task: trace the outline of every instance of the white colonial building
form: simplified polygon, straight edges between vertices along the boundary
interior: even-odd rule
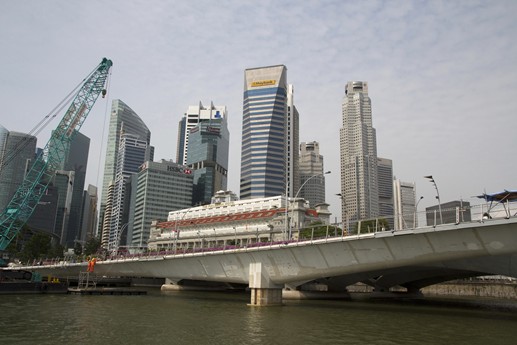
[[[274,241],[284,241],[290,239],[296,239],[299,229],[303,228],[316,221],[325,224],[329,224],[330,214],[327,204],[319,204],[316,209],[305,208],[305,200],[301,198],[289,199],[289,205],[286,211],[286,196],[239,200],[235,200],[232,192],[219,191],[209,205],[199,206],[170,212],[166,222],[153,222],[148,244],[149,250],[188,249],[204,248],[241,247]]]

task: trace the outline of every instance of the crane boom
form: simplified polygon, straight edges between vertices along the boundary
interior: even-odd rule
[[[56,172],[61,166],[65,159],[71,142],[85,120],[98,97],[104,89],[112,62],[105,57],[92,73],[88,76],[77,93],[68,109],[55,130],[53,132],[43,151],[35,160],[20,186],[6,207],[0,215],[0,252],[4,251],[23,226],[29,219]]]

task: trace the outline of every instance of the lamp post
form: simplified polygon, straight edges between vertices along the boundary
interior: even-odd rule
[[[177,242],[179,238],[179,234],[178,223],[179,222],[183,221],[188,212],[193,208],[187,208],[185,212],[182,215],[182,216],[178,222],[178,220],[176,216],[174,227],[175,236],[174,238],[173,245],[174,253],[176,253],[177,249]]]
[[[344,209],[346,219],[342,220],[343,225],[342,234],[343,235],[345,230],[345,228],[348,233],[349,226],[348,221],[348,214],[345,206],[343,209],[343,201],[344,197],[341,192],[334,195],[336,195],[340,197],[341,201],[341,207],[342,211]],[[346,227],[345,226],[346,224]]]
[[[438,204],[440,220],[440,224],[443,224],[442,213],[441,207],[441,203],[438,189],[437,185],[432,175],[428,175],[423,177],[429,179],[432,184],[433,182],[434,187],[435,187],[437,195],[436,198],[438,200]]]
[[[123,231],[128,227],[129,223],[124,223],[126,224],[123,224],[119,232],[118,231],[117,242],[116,248],[114,248],[115,255],[116,254],[117,254],[119,250],[120,246],[120,242],[122,237]]]
[[[304,182],[300,187],[295,195],[293,199],[293,205],[294,207],[294,203],[300,192],[307,183],[312,179],[319,176],[323,176],[332,172],[330,171],[325,171],[327,172],[316,174],[311,176],[306,180]],[[289,241],[291,238],[291,222],[289,222],[288,237]],[[293,219],[293,215],[291,215],[291,220]],[[287,227],[287,223],[286,221],[286,225]],[[287,208],[286,211],[287,213]]]
[[[421,195],[415,206],[414,217],[414,221],[413,228],[416,228],[416,217],[418,210],[418,206],[420,202],[424,197],[422,196]]]

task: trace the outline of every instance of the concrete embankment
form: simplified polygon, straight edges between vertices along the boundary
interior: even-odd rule
[[[501,299],[512,299],[517,300],[517,281],[494,280],[482,281],[463,281],[453,281],[432,285],[421,289],[420,291],[424,297],[427,296],[438,296],[463,297],[467,296],[474,297],[485,297]],[[347,290],[352,294],[365,294],[374,293],[373,287],[360,283],[347,287]],[[406,290],[402,288],[392,288],[386,295],[390,293],[402,293]]]
[[[436,284],[422,289],[421,291],[424,296],[465,296],[488,297],[503,299],[517,299],[517,283],[513,282],[449,282],[447,283]]]

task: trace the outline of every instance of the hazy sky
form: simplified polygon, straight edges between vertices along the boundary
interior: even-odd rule
[[[417,184],[417,196],[424,196],[421,206],[434,204],[435,190],[423,175],[434,175],[443,202],[460,199],[480,203],[471,196],[517,188],[517,158],[517,1],[434,1],[267,1],[196,1],[121,1],[4,1],[0,2],[0,124],[12,131],[28,132],[106,56],[114,63],[107,102],[100,98],[80,131],[92,139],[86,183],[101,186],[109,110],[113,99],[120,99],[135,110],[152,131],[151,144],[156,147],[155,159],[175,159],[178,122],[189,105],[214,103],[228,106],[230,139],[229,189],[239,193],[243,87],[245,68],[282,64],[287,65],[287,82],[294,85],[296,105],[300,114],[300,141],[319,141],[327,171],[327,200],[335,217],[340,218],[337,194],[340,190],[339,131],[342,122],[341,105],[346,82],[354,80],[368,81],[379,157],[392,159],[396,178]],[[58,125],[56,119],[38,137],[38,146],[44,146],[53,128]]]

